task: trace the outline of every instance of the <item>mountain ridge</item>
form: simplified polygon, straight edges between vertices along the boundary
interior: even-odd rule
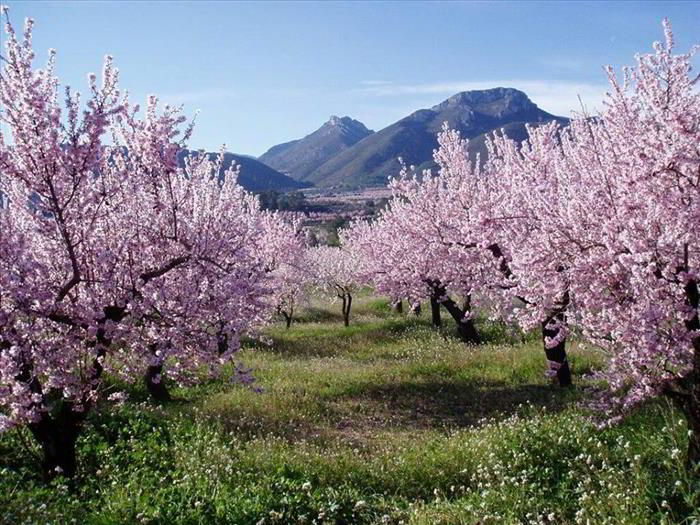
[[[350,146],[331,156],[324,162],[297,178],[322,187],[355,187],[385,185],[389,177],[396,176],[400,169],[398,158],[421,169],[434,167],[433,151],[437,146],[437,135],[446,121],[451,128],[457,128],[464,138],[470,139],[470,153],[486,155],[485,136],[502,127],[513,140],[524,140],[527,136],[525,124],[536,125],[555,120],[563,124],[569,122],[566,118],[553,115],[542,110],[523,92],[513,88],[498,87],[490,89],[459,92],[431,107],[418,110],[376,132],[368,134]],[[265,163],[267,153],[259,158]],[[271,147],[269,152],[285,144]],[[277,155],[284,157],[284,149]],[[323,129],[331,120],[314,133]]]
[[[339,117],[333,115],[321,127],[302,138],[273,146],[257,159],[275,169],[297,180],[302,180],[332,157],[349,148],[367,136],[371,135],[373,131],[366,128],[362,123],[347,116]]]
[[[309,183],[297,181],[293,179],[252,157],[245,155],[225,152],[223,166],[224,171],[230,168],[233,163],[241,167],[237,182],[248,191],[257,192],[273,190],[280,191],[291,191],[311,186]],[[184,159],[191,154],[195,155],[204,154],[214,160],[220,153],[197,150],[182,149],[178,154],[178,163],[184,167]]]

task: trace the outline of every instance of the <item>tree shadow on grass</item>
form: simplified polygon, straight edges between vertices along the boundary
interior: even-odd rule
[[[465,428],[477,425],[483,420],[493,418],[502,419],[522,410],[523,406],[546,407],[549,412],[558,412],[573,402],[577,396],[575,391],[550,385],[523,384],[514,385],[503,382],[478,382],[451,378],[443,380],[411,381],[383,384],[366,384],[360,392],[350,392],[335,401],[336,410],[340,413],[346,412],[337,426],[339,430],[360,425],[388,428],[413,429],[444,428]]]
[[[455,324],[450,320],[446,321],[442,328],[436,329],[431,324],[430,319],[410,316],[397,317],[367,321],[352,321],[349,327],[342,326],[342,316],[317,308],[319,314],[335,321],[331,323],[324,322],[321,326],[303,329],[300,325],[296,331],[294,326],[288,331],[274,337],[272,346],[253,345],[259,351],[299,358],[331,357],[351,354],[361,346],[379,347],[383,344],[397,341],[413,333],[421,337],[427,337],[436,334],[447,341],[460,342]],[[476,326],[482,341],[477,346],[492,344],[503,344],[507,345],[520,344],[532,337],[502,323],[479,319]],[[425,344],[431,344],[427,339]]]
[[[343,317],[341,312],[332,311],[324,308],[312,307],[305,307],[299,315],[294,317],[294,323],[305,324],[303,323],[326,322],[334,322],[343,323]],[[341,310],[339,306],[337,310]]]
[[[340,339],[338,334],[319,335],[312,337],[303,337],[296,339],[275,340],[271,346],[260,345],[255,348],[257,352],[276,354],[291,358],[309,359],[314,358],[349,357],[358,350],[363,350],[369,338],[373,343],[378,345],[390,342],[396,339],[396,336],[389,333],[384,329],[378,329],[361,332],[350,332]]]
[[[262,345],[255,343],[247,343],[258,352],[276,354],[298,358],[310,358],[344,356],[350,356],[359,349],[367,349],[368,345],[373,347],[397,341],[402,336],[413,331],[420,331],[428,334],[431,330],[429,324],[418,320],[410,319],[397,319],[376,323],[353,324],[349,327],[344,327],[340,324],[328,327],[324,326],[312,332],[293,331],[293,326],[288,336],[274,337],[272,345]],[[453,338],[448,333],[442,333],[444,338]]]
[[[316,397],[310,401],[302,396],[297,400],[288,400],[291,406],[299,407],[311,403],[307,410],[289,412],[282,410],[249,412],[244,405],[231,406],[210,412],[210,416],[241,437],[276,435],[292,443],[300,440],[321,443],[338,440],[358,445],[388,432],[411,432],[429,430],[463,429],[478,426],[486,419],[504,419],[513,414],[524,411],[526,404],[536,409],[544,407],[551,413],[559,412],[571,404],[578,395],[570,389],[565,391],[555,386],[528,384],[514,385],[501,382],[478,382],[450,378],[386,383],[372,383],[351,385],[345,390],[327,397]]]

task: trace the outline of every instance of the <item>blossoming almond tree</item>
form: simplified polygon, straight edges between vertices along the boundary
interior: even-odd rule
[[[406,297],[411,304],[419,304],[423,300],[430,300],[433,307],[433,324],[437,327],[441,325],[439,305],[431,287],[427,283],[432,278],[430,261],[425,257],[426,253],[421,246],[416,245],[414,239],[404,231],[398,219],[404,214],[403,207],[408,207],[407,203],[393,200],[373,223],[362,220],[353,223],[341,233],[345,247],[355,255],[359,280],[364,284],[373,286],[376,292],[395,298]]]
[[[312,275],[312,279],[318,289],[331,296],[336,297],[342,301],[342,311],[344,326],[349,326],[350,313],[354,294],[360,285],[359,276],[357,272],[358,267],[355,253],[343,247],[320,246],[309,249],[306,253],[307,265]]]
[[[0,134],[0,191],[7,201],[0,218],[0,431],[25,423],[42,447],[44,476],[50,477],[60,470],[71,477],[76,471],[75,443],[87,415],[102,394],[105,371],[133,380],[169,359],[168,371],[178,379],[192,378],[202,364],[215,368],[235,353],[238,338],[266,305],[267,273],[255,242],[261,231],[257,203],[236,184],[234,172],[219,180],[217,164],[205,159],[190,159],[184,170],[178,168],[176,138],[184,118],[177,109],[166,106],[159,114],[156,97],[150,97],[144,118],[117,89],[118,73],[107,56],[100,86],[94,74],[89,76],[90,96],[81,112],[81,98],[66,88],[64,113],[58,101],[58,80],[54,74],[55,52],[51,51],[46,69],[33,70],[32,21],[27,19],[23,39],[19,39],[8,21],[4,66],[0,75],[1,119],[10,128],[10,138]],[[183,140],[189,137],[191,126],[182,133]]]
[[[622,82],[616,78],[611,68],[607,69],[611,90],[606,102],[607,109],[595,119],[581,116],[561,131],[554,126],[529,130],[529,143],[520,149],[513,142],[496,138],[495,152],[503,159],[502,172],[519,187],[529,186],[531,210],[539,216],[537,235],[543,260],[554,254],[565,264],[550,265],[549,277],[539,287],[546,291],[548,283],[567,282],[586,336],[611,354],[608,367],[600,375],[611,387],[597,403],[612,422],[651,397],[666,394],[675,400],[686,416],[690,432],[688,462],[697,468],[700,463],[700,324],[698,320],[700,263],[700,103],[696,76],[691,76],[691,63],[698,47],[686,54],[674,55],[670,25],[664,20],[666,44],[654,43],[654,53],[637,56],[636,67],[624,69]],[[523,272],[524,279],[537,279]]]
[[[297,216],[277,212],[271,213],[267,212],[263,225],[264,235],[260,238],[265,241],[262,250],[266,254],[267,266],[272,278],[271,289],[271,311],[285,318],[286,328],[290,328],[296,310],[308,300],[308,288],[312,277],[306,264],[307,241],[301,230],[301,219]]]
[[[433,277],[429,281],[438,298],[438,302],[443,305],[457,323],[458,332],[463,340],[473,343],[480,341],[473,322],[472,302],[475,297],[483,298],[485,291],[496,283],[500,284],[504,278],[494,263],[494,257],[485,247],[490,243],[480,228],[479,217],[488,196],[491,180],[484,175],[478,158],[471,163],[468,153],[468,141],[461,141],[458,132],[450,130],[445,126],[438,136],[439,148],[434,151],[434,159],[440,168],[436,175],[426,170],[420,180],[414,171],[403,170],[400,177],[390,182],[396,198],[411,203],[410,222],[413,226],[414,236],[421,249],[430,254]],[[448,290],[463,297],[464,301],[461,307],[448,295]]]
[[[686,54],[674,55],[671,28],[665,20],[666,45],[655,43],[654,53],[638,56],[636,67],[625,69],[622,84],[608,68],[611,89],[607,109],[596,122],[578,121],[564,145],[579,185],[592,184],[598,199],[588,217],[595,236],[595,244],[591,242],[591,233],[575,235],[581,258],[576,279],[576,295],[581,298],[588,334],[612,352],[611,364],[605,375],[615,395],[606,399],[605,407],[626,410],[652,396],[664,393],[675,399],[687,417],[691,435],[688,454],[689,462],[697,467],[700,463],[700,323],[699,319],[700,241],[700,94],[697,90],[698,76],[691,76],[691,61],[698,48]],[[593,162],[582,163],[584,151],[594,152]]]
[[[547,376],[555,377],[561,386],[571,385],[571,376],[565,351],[567,329],[565,314],[569,301],[568,290],[562,280],[562,255],[555,250],[542,251],[543,240],[537,237],[539,216],[532,209],[532,198],[538,203],[544,200],[521,169],[504,170],[502,155],[505,151],[496,147],[500,143],[511,145],[516,154],[520,153],[519,146],[505,138],[490,140],[490,159],[482,164],[479,158],[470,161],[468,140],[461,139],[459,132],[444,127],[438,138],[439,148],[433,156],[440,169],[435,177],[426,171],[422,181],[404,176],[392,184],[408,202],[435,202],[430,209],[423,204],[411,210],[415,221],[427,226],[418,237],[424,249],[429,249],[443,265],[440,269],[440,281],[462,291],[468,299],[474,293],[493,310],[492,315],[518,320],[525,328],[540,324],[548,366]]]
[[[569,331],[566,314],[571,301],[566,269],[571,265],[566,253],[553,244],[547,234],[552,209],[571,197],[558,186],[545,184],[545,178],[522,165],[508,165],[503,159],[526,158],[540,154],[541,150],[528,142],[517,144],[502,135],[495,134],[487,139],[489,157],[475,182],[462,183],[456,191],[460,194],[478,192],[479,196],[467,210],[462,203],[467,199],[461,197],[455,201],[464,210],[452,213],[462,217],[458,227],[471,233],[475,241],[466,244],[455,237],[454,249],[472,249],[477,244],[482,252],[484,264],[491,266],[491,271],[483,274],[486,278],[482,283],[482,292],[488,296],[490,304],[496,307],[502,317],[516,319],[524,329],[540,328],[547,364],[547,375],[556,379],[560,386],[571,386],[571,373],[566,352],[566,342]],[[463,172],[465,162],[459,159],[466,157],[466,145],[454,131],[448,131],[444,141],[444,163],[449,174]],[[556,128],[555,122],[530,128],[546,132]],[[535,164],[540,169],[547,171],[543,164]]]
[[[355,225],[351,230],[352,244],[363,253],[368,275],[372,276],[384,293],[400,293],[396,285],[401,282],[415,295],[421,296],[421,290],[427,288],[435,306],[442,304],[456,321],[462,338],[472,343],[479,340],[473,325],[471,309],[472,295],[478,295],[505,317],[515,317],[528,327],[527,321],[533,317],[542,324],[544,344],[552,375],[556,376],[560,384],[569,386],[571,379],[565,352],[565,326],[551,321],[566,308],[559,304],[554,304],[541,294],[537,279],[525,286],[516,273],[512,261],[516,254],[537,251],[537,247],[526,234],[515,237],[515,233],[526,232],[532,229],[533,219],[521,212],[511,213],[507,203],[515,203],[514,193],[493,160],[481,165],[479,159],[470,161],[467,140],[461,139],[458,132],[445,127],[438,137],[439,149],[435,151],[434,158],[440,169],[436,176],[426,171],[421,179],[411,171],[404,169],[400,177],[390,183],[395,195],[391,205],[373,225]],[[447,289],[465,296],[464,306],[460,307],[447,295]],[[513,231],[506,231],[501,215],[510,218],[508,225]],[[539,273],[536,267],[526,266],[529,275]],[[527,308],[513,308],[516,299]]]
[[[356,222],[342,234],[349,249],[356,252],[361,276],[365,282],[371,282],[378,291],[391,297],[407,297],[412,304],[425,299],[430,299],[434,326],[441,326],[440,305],[444,306],[455,320],[460,337],[467,342],[477,342],[478,338],[471,315],[472,270],[476,268],[462,260],[457,260],[449,253],[449,244],[445,242],[439,218],[443,199],[447,196],[438,179],[427,177],[420,182],[408,169],[404,168],[399,179],[391,183],[394,196],[389,205],[373,223]],[[460,307],[448,293],[448,289],[465,297],[464,305]]]
[[[197,379],[200,371],[208,368],[211,375],[216,374],[220,363],[228,359],[239,344],[240,336],[264,324],[269,309],[268,298],[272,291],[268,266],[271,252],[278,245],[273,237],[267,233],[268,214],[260,210],[257,199],[243,190],[236,182],[236,172],[230,171],[220,178],[222,157],[214,162],[203,156],[187,159],[184,174],[177,179],[178,185],[184,182],[185,192],[180,192],[178,207],[180,226],[191,230],[179,232],[181,238],[191,237],[191,247],[202,247],[189,262],[164,277],[159,296],[152,298],[150,305],[142,299],[133,306],[146,306],[144,313],[149,331],[142,334],[142,340],[149,351],[146,383],[151,394],[157,401],[169,398],[162,379],[166,377],[180,384],[189,383]],[[123,355],[120,360],[125,363],[129,356]]]

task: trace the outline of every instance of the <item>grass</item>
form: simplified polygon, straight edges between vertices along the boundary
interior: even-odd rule
[[[600,355],[574,342],[569,351],[577,388],[565,391],[551,385],[543,375],[544,360],[538,339],[480,320],[478,327],[489,343],[468,347],[452,337],[450,327],[437,334],[426,319],[393,313],[386,302],[364,294],[356,299],[350,328],[343,328],[338,305],[314,301],[288,331],[281,323],[265,330],[265,341],[247,341],[240,359],[253,369],[262,393],[224,380],[172,391],[178,402],[156,407],[136,389],[128,402],[94,415],[79,444],[81,471],[72,489],[61,478],[48,486],[39,482],[26,431],[0,435],[0,520],[6,523],[59,523],[266,524],[277,523],[342,524],[633,523],[689,523],[700,518],[698,481],[687,478],[682,462],[687,439],[685,421],[663,403],[647,406],[621,425],[600,431],[589,422],[577,402],[586,394],[584,374],[601,363]]]

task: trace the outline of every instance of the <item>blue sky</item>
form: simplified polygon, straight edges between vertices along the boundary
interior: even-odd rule
[[[662,40],[661,18],[671,19],[679,53],[699,42],[700,2],[336,2],[106,2],[72,1],[50,2],[5,0],[16,27],[28,15],[36,20],[34,43],[42,65],[49,47],[58,49],[58,71],[61,83],[86,91],[88,72],[100,72],[103,55],[112,54],[120,71],[121,87],[130,91],[133,102],[154,92],[165,102],[184,103],[188,116],[201,109],[191,147],[217,150],[223,142],[229,151],[258,155],[275,144],[307,135],[333,115],[350,115],[376,131],[417,109],[432,106],[458,91],[501,86],[522,89],[544,110],[565,116],[578,107],[579,94],[590,110],[598,109],[607,85],[600,66],[633,64],[634,53],[650,51],[653,40]]]

